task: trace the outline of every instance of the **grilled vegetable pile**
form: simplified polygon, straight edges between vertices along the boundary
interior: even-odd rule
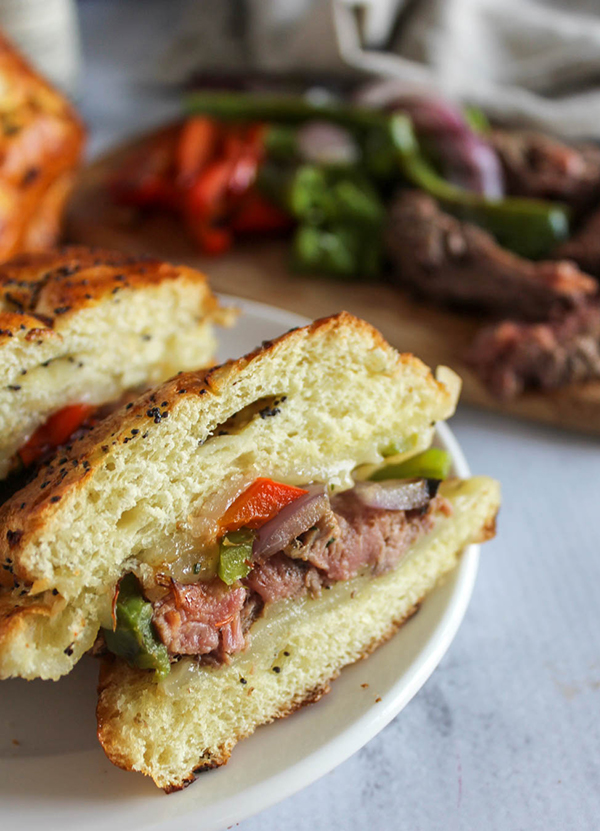
[[[420,188],[435,197],[446,210],[491,232],[502,246],[532,259],[544,257],[569,233],[569,207],[555,201],[505,196],[501,166],[485,135],[486,121],[475,109],[463,113],[441,102],[413,98],[399,101],[389,111],[331,101],[314,102],[304,98],[224,92],[203,92],[189,95],[186,101],[187,120],[180,128],[163,132],[121,171],[111,185],[118,202],[143,208],[165,208],[181,214],[190,233],[205,253],[220,254],[228,250],[238,236],[292,234],[292,267],[301,271],[348,277],[377,278],[385,267],[382,242],[387,203],[393,192],[405,185]]]

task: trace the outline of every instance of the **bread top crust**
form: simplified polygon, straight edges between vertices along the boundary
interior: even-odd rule
[[[137,289],[183,278],[206,287],[207,313],[217,308],[217,302],[210,292],[207,279],[203,274],[189,267],[172,265],[153,258],[137,258],[111,251],[73,246],[47,252],[22,254],[0,265],[0,347],[4,339],[20,334],[29,340],[47,336],[48,330],[58,332],[68,326],[70,319],[80,310],[97,304],[125,289]]]
[[[40,176],[53,177],[56,172],[73,166],[79,159],[85,136],[85,129],[78,115],[68,100],[37,72],[32,67],[7,38],[0,31],[0,77],[3,82],[0,97],[0,179],[7,180],[21,189],[28,189]]]
[[[19,251],[44,249],[56,242],[65,201],[73,183],[73,172],[80,162],[85,140],[85,130],[75,110],[64,96],[35,71],[6,38],[0,32],[0,260],[5,260]]]
[[[274,340],[265,342],[253,352],[207,371],[182,373],[117,411],[40,468],[34,480],[0,508],[0,525],[4,530],[0,537],[0,559],[11,567],[0,571],[0,583],[10,588],[14,580],[30,582],[36,579],[21,564],[21,553],[60,509],[60,503],[66,497],[84,488],[109,451],[114,452],[118,446],[146,439],[166,420],[175,416],[178,408],[186,399],[203,397],[202,409],[209,409],[224,391],[236,383],[242,372],[250,365],[276,355],[282,349],[299,348],[305,339],[332,333],[342,337],[351,333],[364,338],[366,348],[384,350],[398,373],[408,368],[418,374],[440,400],[446,417],[451,416],[456,403],[457,389],[437,381],[426,366],[411,354],[398,354],[371,325],[346,312],[321,319],[304,328],[294,329]]]

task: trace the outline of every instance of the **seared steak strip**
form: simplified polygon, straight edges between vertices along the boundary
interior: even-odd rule
[[[316,597],[323,588],[341,580],[349,580],[367,567],[375,575],[383,574],[396,566],[416,539],[431,530],[434,523],[432,512],[436,510],[450,511],[449,504],[441,496],[434,497],[426,508],[407,511],[380,510],[366,507],[349,491],[332,498],[331,508],[319,521],[318,525],[308,530],[285,549],[255,563],[249,575],[235,587],[227,587],[218,579],[183,585],[173,581],[171,589],[154,607],[153,620],[159,635],[171,655],[182,654],[204,656],[212,662],[221,663],[247,646],[251,625],[267,604],[308,594]]]
[[[564,261],[533,262],[517,256],[499,246],[491,235],[475,225],[460,221],[441,210],[436,201],[422,191],[405,191],[392,203],[386,236],[388,254],[394,267],[393,282],[410,288],[430,300],[440,303],[483,312],[498,317],[508,316],[527,321],[545,321],[552,315],[574,307],[597,291],[597,283],[571,263]]]
[[[567,258],[574,261],[585,271],[600,278],[600,210],[595,210],[585,220],[579,230],[563,243],[553,252],[557,259]]]
[[[474,341],[467,360],[492,394],[505,400],[513,398],[529,389],[552,389],[568,384],[600,378],[600,306],[590,305],[572,311],[549,323],[529,324],[506,321],[483,329]]]
[[[571,145],[533,130],[497,130],[493,131],[488,138],[501,160],[508,192],[513,195],[562,201],[568,203],[577,211],[584,209],[600,197],[600,148],[594,144],[586,143]]]

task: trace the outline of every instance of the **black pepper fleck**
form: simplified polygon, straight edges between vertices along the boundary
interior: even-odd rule
[[[74,644],[70,644],[67,648],[65,648],[64,652],[67,656],[71,656],[73,654],[74,650]]]
[[[53,588],[52,591],[52,595],[57,596],[59,593],[57,589],[55,588]]]
[[[281,672],[281,668],[279,666],[275,666],[272,668],[274,673],[279,673]]]
[[[247,684],[247,680],[243,677],[240,677],[240,683],[244,685]]]
[[[57,495],[50,497],[50,502],[53,503],[57,503],[60,501],[61,497],[62,496]]]
[[[9,529],[6,533],[6,536],[9,546],[13,547],[18,544],[22,536],[23,532],[19,530],[14,531]]]
[[[21,186],[26,187],[31,184],[39,177],[40,173],[40,169],[36,167],[30,167],[23,176],[21,180]]]
[[[131,431],[132,435],[136,435],[140,432],[139,429],[135,428],[132,428]]]
[[[271,407],[268,406],[259,411],[259,413],[261,418],[264,419],[268,417],[273,417],[281,412],[280,408],[275,406]]]
[[[21,387],[20,385],[8,385],[8,389],[12,390],[13,391],[18,391],[22,388]]]
[[[59,306],[61,307],[57,307],[53,310],[55,315],[60,315],[65,313],[70,310],[71,306]]]

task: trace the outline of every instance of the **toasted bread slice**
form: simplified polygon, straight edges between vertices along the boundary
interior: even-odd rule
[[[124,661],[110,657],[103,661],[99,688],[98,735],[107,755],[117,766],[150,775],[158,786],[170,792],[192,782],[198,771],[225,764],[236,742],[252,733],[257,726],[288,715],[305,703],[319,699],[343,667],[369,654],[399,628],[433,587],[454,566],[464,545],[485,540],[494,535],[494,522],[499,503],[498,483],[482,476],[465,481],[447,480],[440,490],[453,506],[452,516],[438,514],[433,530],[414,545],[406,558],[394,570],[380,577],[365,575],[336,584],[319,597],[280,601],[267,609],[265,616],[253,625],[250,649],[233,657],[228,665],[213,667],[199,664],[191,658],[182,659],[163,682],[155,682],[150,673],[130,668]]]
[[[411,355],[399,355],[370,325],[344,312],[282,336],[243,358],[206,372],[184,373],[102,422],[63,456],[42,467],[34,481],[0,510],[0,523],[4,531],[0,540],[0,579],[5,587],[0,596],[0,677],[56,678],[67,672],[93,643],[101,625],[111,626],[111,606],[118,580],[127,571],[141,572],[156,562],[157,551],[165,559],[178,556],[178,540],[186,541],[186,524],[225,489],[249,476],[269,476],[288,483],[323,482],[336,487],[351,487],[351,473],[360,464],[380,462],[391,442],[417,452],[429,446],[436,422],[453,414],[458,394],[459,379],[448,369],[436,380],[425,365]]]
[[[156,260],[137,260],[120,254],[77,247],[50,253],[23,255],[0,267],[0,479],[10,472],[17,451],[49,416],[67,405],[83,403],[100,405],[120,398],[126,390],[158,383],[180,371],[211,365],[216,344],[212,324],[222,314],[203,274],[184,266],[175,266]]]

